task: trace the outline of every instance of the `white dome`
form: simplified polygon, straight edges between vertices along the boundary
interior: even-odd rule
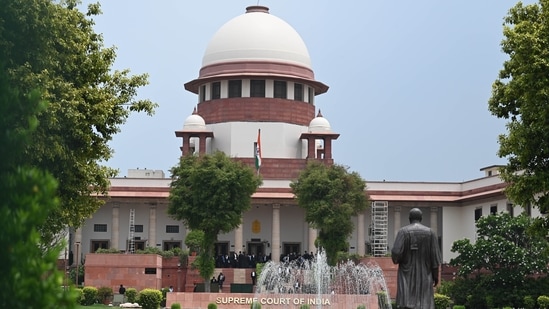
[[[216,33],[210,41],[203,56],[202,67],[220,63],[244,61],[268,61],[290,63],[311,69],[310,57],[306,46],[299,34],[287,23],[281,19],[268,13],[268,8],[261,6],[252,6],[247,8],[247,13],[237,16],[223,25]]]
[[[331,127],[329,121],[321,115],[320,111],[318,115],[318,116],[311,120],[310,124],[309,125],[309,133],[314,133],[331,132]]]
[[[183,127],[183,131],[205,131],[206,129],[205,120],[199,115],[195,113],[194,113],[185,119]]]

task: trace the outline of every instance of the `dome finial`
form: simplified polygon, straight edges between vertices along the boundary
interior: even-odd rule
[[[192,116],[193,115],[197,115],[198,114],[197,111],[197,107],[195,106],[193,110]]]
[[[255,6],[248,6],[246,9],[246,13],[258,12],[267,13],[268,15],[269,11],[269,8],[265,6],[257,5],[253,5]]]
[[[323,117],[323,116],[320,109],[319,110],[317,116],[318,117]]]

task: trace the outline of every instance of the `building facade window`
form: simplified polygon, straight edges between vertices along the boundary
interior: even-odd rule
[[[109,247],[109,241],[107,240],[92,240],[91,243],[91,253],[95,253],[98,249],[108,249]]]
[[[204,102],[206,99],[206,86],[204,85],[203,84],[200,88],[200,102]]]
[[[233,98],[242,97],[242,80],[229,80],[228,85],[229,86],[228,91],[228,96],[229,98]]]
[[[294,86],[294,100],[299,101],[303,101],[303,84],[295,83]]]
[[[164,251],[168,251],[174,248],[181,248],[181,241],[164,241],[163,245]]]
[[[278,98],[287,99],[287,83],[284,81],[279,81],[275,80],[274,83],[274,95],[273,93],[274,98]]]
[[[482,216],[482,208],[477,208],[476,210],[475,208],[474,217],[476,223]]]
[[[133,244],[134,250],[145,250],[146,246],[146,240],[141,240],[141,237],[134,237],[134,246]],[[127,240],[126,244],[126,248],[130,249],[130,240]]]
[[[146,241],[142,240],[138,241],[135,241],[134,244],[134,249],[137,250],[145,250],[145,247]]]
[[[166,225],[166,233],[179,233],[179,226],[177,225]]]
[[[497,213],[497,205],[491,205],[490,208],[490,214],[492,215],[496,215]]]
[[[301,244],[299,243],[294,243],[286,242],[288,243],[283,243],[283,254],[286,256],[297,253],[301,252]]]
[[[221,83],[219,82],[213,82],[211,85],[211,98],[212,100],[216,99],[220,99],[221,97]]]
[[[94,232],[107,232],[107,224],[94,224]]]
[[[228,255],[229,253],[229,242],[216,242],[214,247],[214,251],[216,255],[216,256],[223,255]],[[219,267],[225,267],[223,266],[225,265],[221,266]]]
[[[309,86],[308,91],[308,103],[309,103],[313,104],[314,102],[314,92],[313,88],[310,88]]]
[[[143,225],[134,225],[134,231],[138,233],[143,233],[144,228]]]
[[[512,203],[508,203],[506,207],[507,209],[508,214],[512,217],[514,217],[514,205]]]
[[[145,269],[144,273],[147,274],[155,274],[157,273],[157,269],[155,268],[145,268]]]
[[[265,97],[265,80],[250,80],[250,97]]]

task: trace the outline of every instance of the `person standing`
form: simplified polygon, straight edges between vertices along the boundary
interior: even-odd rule
[[[410,224],[399,229],[391,253],[392,260],[394,264],[398,264],[396,304],[398,308],[417,309],[435,309],[434,298],[434,288],[438,283],[438,279],[439,267],[441,263],[441,256],[436,233],[429,228],[421,224],[422,218],[422,214],[421,210],[417,208],[413,208],[409,214],[409,218]]]
[[[257,277],[255,270],[252,270],[251,274],[252,284],[252,285],[256,285],[256,275]]]
[[[121,284],[119,288],[119,294],[124,295],[126,290],[124,286]]]
[[[218,276],[217,280],[219,287],[219,291],[221,291],[222,290],[224,281],[225,281],[225,277],[221,271],[220,274]]]

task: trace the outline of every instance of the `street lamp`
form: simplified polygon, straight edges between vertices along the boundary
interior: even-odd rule
[[[77,242],[75,243],[76,247],[76,280],[76,287],[78,287],[79,271],[79,250],[80,242]]]
[[[181,267],[181,263],[178,263],[177,278],[177,292],[181,292],[180,289],[180,279]]]

